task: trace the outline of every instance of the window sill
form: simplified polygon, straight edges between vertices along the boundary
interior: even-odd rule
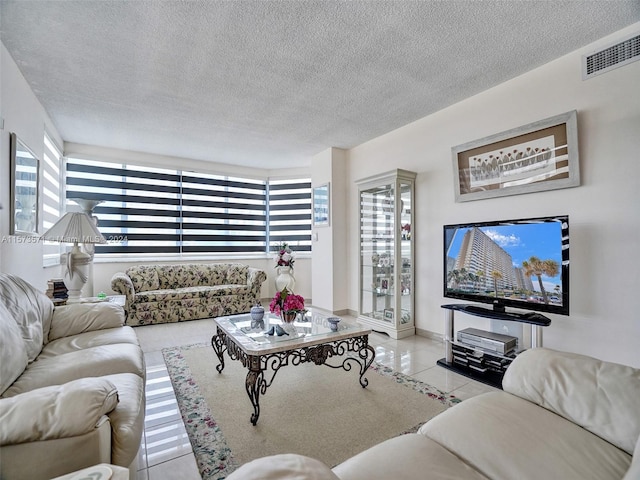
[[[107,255],[95,256],[93,264],[106,263],[129,263],[133,264],[146,263],[181,262],[217,261],[242,260],[273,260],[273,254],[259,253],[261,254],[211,254],[189,255],[164,255],[152,254],[148,255],[140,254],[133,256]],[[296,254],[296,259],[311,259],[311,252],[305,252],[300,254]]]

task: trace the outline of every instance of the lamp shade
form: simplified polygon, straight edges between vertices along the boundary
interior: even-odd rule
[[[41,238],[48,241],[63,243],[68,243],[103,244],[108,242],[97,228],[92,219],[85,212],[68,212],[53,225]]]

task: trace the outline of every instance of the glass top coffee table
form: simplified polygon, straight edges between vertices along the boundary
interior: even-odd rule
[[[368,381],[364,376],[375,357],[375,351],[368,343],[368,336],[372,331],[355,323],[343,320],[339,322],[337,331],[332,331],[327,320],[328,316],[318,312],[308,311],[304,316],[300,315],[294,323],[295,331],[289,330],[290,335],[267,335],[271,328],[282,325],[282,320],[278,317],[265,313],[262,324],[252,323],[251,314],[244,314],[214,318],[217,333],[212,337],[211,344],[220,362],[215,368],[220,374],[224,368],[224,353],[226,352],[231,360],[239,360],[248,370],[245,383],[246,390],[254,410],[249,421],[256,426],[260,413],[259,398],[272,384],[279,369],[287,365],[298,365],[309,362],[350,371],[355,364],[359,367],[359,381],[363,388],[368,385]]]

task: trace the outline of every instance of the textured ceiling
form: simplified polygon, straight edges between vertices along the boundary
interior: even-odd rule
[[[309,157],[329,147],[350,148],[418,119],[543,64],[640,20],[640,1],[172,1],[87,1],[1,1],[1,40],[66,141],[263,168],[309,165]]]

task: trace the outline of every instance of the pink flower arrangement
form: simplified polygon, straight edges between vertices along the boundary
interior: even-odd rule
[[[276,268],[280,266],[288,266],[292,268],[295,260],[294,253],[286,242],[282,242],[278,247],[274,259],[276,263]]]
[[[291,293],[286,288],[276,293],[269,306],[270,312],[280,315],[282,311],[287,312],[294,311],[299,312],[305,310],[304,299],[302,296]]]

